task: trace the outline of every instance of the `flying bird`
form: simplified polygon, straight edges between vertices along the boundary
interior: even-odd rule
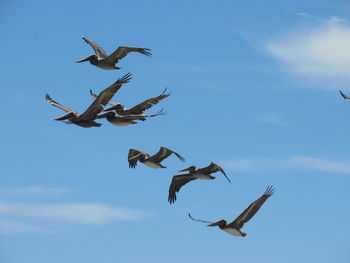
[[[150,49],[146,48],[131,47],[121,46],[116,49],[113,53],[108,56],[105,52],[101,47],[91,40],[83,36],[82,35],[82,39],[91,46],[94,50],[95,54],[89,56],[83,59],[76,61],[78,63],[88,61],[93,65],[106,70],[121,69],[121,68],[116,66],[115,64],[117,64],[119,60],[125,57],[128,53],[133,52],[137,52],[143,54],[147,56],[151,56]]]
[[[166,87],[164,90],[159,96],[148,99],[144,101],[129,109],[125,108],[123,104],[110,101],[108,102],[112,107],[107,108],[102,111],[111,111],[113,110],[120,115],[134,115],[141,114],[146,110],[159,103],[161,100],[170,96],[170,93],[166,93],[167,89]],[[90,88],[90,93],[93,98],[97,98],[97,95],[93,93],[93,92]]]
[[[175,202],[177,198],[176,193],[180,191],[181,187],[193,180],[198,179],[212,180],[216,178],[210,174],[220,171],[226,178],[229,182],[231,182],[222,168],[216,164],[212,162],[211,162],[209,166],[202,168],[198,168],[195,166],[191,166],[187,168],[181,170],[178,172],[188,171],[189,173],[177,175],[173,176],[169,189],[168,202],[171,204]]]
[[[161,110],[157,112],[154,114],[146,114],[126,115],[119,115],[118,113],[111,111],[108,112],[97,116],[97,119],[105,118],[112,124],[118,126],[127,126],[139,123],[136,121],[145,121],[147,118],[161,115],[165,115],[166,114],[161,108]]]
[[[129,82],[132,78],[130,73],[129,72],[110,86],[102,91],[95,99],[91,105],[81,114],[79,114],[75,111],[71,109],[60,104],[54,100],[46,93],[46,99],[51,105],[59,108],[67,112],[67,114],[53,120],[61,120],[67,123],[72,123],[82,127],[99,127],[103,124],[94,122],[98,115],[103,109],[102,105],[105,106],[112,98],[122,85]]]
[[[107,103],[113,106],[103,110],[108,112],[100,115],[96,118],[106,118],[110,122],[115,125],[120,126],[126,126],[137,123],[136,120],[144,121],[149,117],[153,117],[166,114],[161,110],[154,114],[141,114],[146,110],[157,104],[161,100],[171,95],[165,91],[168,89],[165,89],[159,96],[152,98],[146,100],[129,109],[125,108],[123,104],[110,101]],[[96,98],[98,96],[91,91],[90,89],[90,93],[92,97]]]
[[[192,220],[206,223],[210,224],[206,226],[217,226],[222,230],[231,235],[238,236],[242,236],[242,237],[246,236],[246,233],[242,232],[241,229],[244,225],[247,222],[254,216],[268,198],[274,193],[274,189],[272,186],[268,186],[264,194],[258,199],[249,205],[249,207],[244,210],[234,221],[228,224],[225,220],[221,220],[217,222],[214,222],[197,219],[193,218],[190,214],[188,214],[189,216]]]
[[[184,162],[185,160],[182,156],[175,152],[165,147],[161,147],[159,151],[155,154],[152,156],[144,152],[134,149],[130,149],[129,152],[128,157],[129,167],[131,168],[135,168],[137,164],[138,160],[139,161],[152,168],[167,168],[161,164],[161,162],[172,154],[175,154],[180,160]]]
[[[350,101],[350,97],[349,97],[346,95],[340,90],[339,91],[341,95],[346,101]]]

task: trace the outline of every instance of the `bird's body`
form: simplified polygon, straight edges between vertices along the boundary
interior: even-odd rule
[[[102,124],[95,122],[95,120],[100,112],[102,111],[104,106],[109,102],[122,85],[129,82],[132,74],[128,73],[110,86],[102,91],[95,99],[91,105],[86,109],[84,113],[80,114],[73,110],[60,104],[52,99],[47,93],[46,95],[46,99],[51,105],[59,108],[67,112],[67,114],[62,116],[55,119],[56,120],[66,121],[68,123],[72,123],[82,127],[100,127]]]
[[[169,190],[168,200],[170,204],[174,203],[176,200],[176,193],[180,191],[181,187],[193,180],[198,179],[211,180],[215,179],[215,177],[211,175],[211,174],[219,171],[224,174],[228,181],[231,182],[222,168],[216,164],[212,162],[209,166],[202,168],[198,168],[194,166],[191,166],[187,168],[180,170],[180,172],[184,171],[188,171],[189,173],[177,175],[173,176],[172,181],[170,185]]]
[[[182,156],[175,152],[165,147],[161,147],[159,151],[155,154],[152,156],[148,154],[135,149],[130,149],[129,152],[128,157],[129,167],[131,168],[135,168],[137,164],[138,161],[152,168],[166,168],[166,166],[162,165],[161,162],[172,154],[175,154],[181,161],[185,161],[185,160]]]
[[[242,237],[246,236],[246,233],[242,232],[241,229],[244,225],[247,222],[254,216],[268,198],[274,193],[274,189],[272,186],[268,186],[266,190],[262,196],[258,199],[252,203],[232,222],[228,224],[225,220],[221,220],[216,222],[207,221],[193,218],[189,213],[190,218],[195,221],[199,221],[201,222],[208,223],[210,224],[206,226],[217,226],[222,230],[227,233],[231,235],[238,236],[242,236]]]
[[[150,49],[146,48],[142,48],[132,47],[121,46],[111,54],[108,56],[104,50],[101,47],[91,40],[83,36],[81,37],[94,49],[95,53],[94,55],[91,55],[83,59],[76,61],[78,63],[88,61],[93,65],[106,70],[122,69],[114,64],[117,64],[119,60],[125,57],[128,53],[132,52],[136,52],[149,56],[151,56]]]

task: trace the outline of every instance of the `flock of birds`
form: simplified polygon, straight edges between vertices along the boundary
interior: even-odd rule
[[[73,110],[60,104],[51,98],[50,95],[46,94],[46,100],[52,105],[66,112],[63,116],[53,119],[84,127],[101,127],[101,123],[96,122],[97,119],[105,119],[113,125],[122,126],[126,126],[137,123],[137,121],[144,121],[148,118],[166,114],[162,109],[154,114],[142,114],[147,110],[169,96],[165,89],[160,95],[146,100],[129,109],[125,108],[123,104],[114,102],[111,100],[121,87],[132,79],[131,73],[127,73],[97,95],[90,89],[90,93],[94,100],[88,108],[84,112],[80,114]],[[121,46],[108,56],[104,50],[94,42],[86,37],[82,37],[94,50],[95,54],[89,56],[83,59],[76,61],[78,63],[88,61],[93,65],[105,70],[122,69],[115,65],[130,52],[135,52],[143,54],[147,56],[151,56],[150,49],[144,48]],[[168,201],[171,205],[176,201],[178,193],[183,186],[191,181],[198,179],[211,180],[216,179],[212,174],[220,171],[230,183],[230,180],[223,169],[212,161],[208,166],[201,168],[190,166],[179,171],[185,173],[173,176],[171,183],[169,187]],[[225,220],[214,222],[196,219],[189,214],[188,215],[191,220],[208,223],[208,226],[217,226],[222,230],[232,235],[245,237],[246,233],[241,232],[241,228],[252,218],[270,196],[275,192],[273,186],[268,186],[265,192],[258,199],[253,202],[232,222],[228,224]],[[182,161],[186,161],[181,155],[165,147],[161,147],[159,151],[153,155],[134,149],[129,149],[128,160],[130,168],[136,168],[138,161],[152,168],[167,168],[161,162],[173,154]],[[341,92],[342,96],[346,99],[350,100],[350,98]],[[104,108],[107,104],[111,106],[107,108]]]

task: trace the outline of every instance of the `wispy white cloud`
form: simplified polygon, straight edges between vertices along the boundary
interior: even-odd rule
[[[333,17],[325,21],[320,22],[318,27],[297,30],[265,44],[267,51],[283,63],[289,72],[312,79],[328,79],[332,81],[350,81],[350,54],[349,50],[350,42],[350,27],[346,20],[338,17]]]
[[[25,223],[14,221],[0,220],[0,234],[13,234],[32,233],[50,233],[53,232],[46,229],[40,227]]]
[[[74,223],[89,224],[96,224],[94,225],[104,224],[115,221],[133,221],[138,220],[144,217],[146,213],[139,211],[126,209],[102,204],[88,203],[51,204],[33,204],[11,203],[4,203],[0,203],[0,215],[7,215],[48,219],[61,220]]]
[[[293,8],[285,10],[290,13],[292,13],[298,16],[309,18],[319,21],[325,21],[323,20],[318,17],[306,12],[299,9]]]
[[[304,170],[324,172],[350,174],[350,160],[345,160],[337,161],[318,158],[306,156],[294,156],[296,157],[285,158],[287,159],[269,158],[240,158],[229,160],[223,161],[224,166],[231,170],[240,172],[244,172],[267,171],[272,172],[277,171]]]
[[[272,124],[276,124],[282,126],[289,126],[290,124],[289,122],[284,119],[280,113],[276,112],[271,112],[267,113],[262,113],[258,115],[257,116],[257,120],[260,122],[268,123]]]
[[[6,188],[0,189],[0,195],[3,196],[10,196],[17,195],[15,196],[22,195],[44,195],[55,196],[67,193],[72,191],[72,189],[63,187],[49,187],[35,186],[32,186],[28,187],[24,187]]]

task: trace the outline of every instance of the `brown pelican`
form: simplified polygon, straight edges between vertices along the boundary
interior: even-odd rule
[[[165,111],[164,113],[162,109],[161,110],[154,114],[146,114],[126,115],[120,115],[117,113],[112,111],[106,112],[108,113],[101,114],[96,117],[98,119],[105,118],[112,124],[118,126],[126,126],[137,123],[137,120],[141,121],[145,121],[147,117],[153,117],[161,115],[165,115]]]
[[[134,115],[141,114],[146,110],[159,103],[161,100],[170,96],[170,93],[165,93],[167,89],[166,87],[164,90],[159,96],[148,99],[144,101],[129,109],[124,108],[124,105],[120,103],[112,102],[114,101],[110,101],[107,103],[113,106],[103,110],[104,111],[109,111],[114,110],[120,115]],[[90,93],[93,98],[97,98],[97,95],[93,93],[91,89],[90,88]]]
[[[234,221],[228,224],[225,220],[221,220],[217,222],[206,221],[193,218],[190,214],[188,214],[191,219],[195,221],[199,221],[201,222],[208,223],[210,224],[206,226],[217,226],[222,230],[229,234],[236,236],[242,236],[242,237],[246,236],[246,233],[241,232],[241,230],[240,230],[244,225],[247,222],[253,217],[263,204],[274,192],[274,188],[272,186],[268,186],[264,194],[258,199],[249,205],[249,207],[244,210]]]
[[[101,47],[91,40],[83,36],[81,37],[94,49],[95,53],[94,55],[91,55],[83,59],[76,61],[78,63],[88,61],[93,65],[106,70],[118,69],[122,69],[121,68],[114,65],[121,59],[125,57],[128,53],[132,52],[136,52],[149,56],[151,56],[150,49],[146,48],[129,47],[123,46],[118,47],[113,53],[108,56],[105,52]]]
[[[137,164],[137,160],[152,168],[167,168],[161,164],[161,162],[172,154],[175,154],[181,161],[185,161],[185,160],[182,156],[175,152],[165,147],[161,147],[159,151],[155,154],[151,156],[148,154],[135,149],[130,149],[129,152],[128,157],[129,167],[131,168],[135,168]]]
[[[341,95],[346,101],[350,101],[350,97],[349,97],[346,95],[340,90],[339,91]]]
[[[103,109],[102,105],[105,106],[112,98],[122,85],[129,82],[132,77],[130,73],[128,73],[118,80],[113,84],[107,88],[102,91],[96,98],[90,106],[86,109],[84,113],[80,114],[73,110],[60,104],[52,99],[47,93],[46,95],[46,99],[50,104],[63,110],[67,112],[67,114],[63,116],[57,118],[54,120],[68,120],[67,123],[73,123],[79,126],[84,127],[99,127],[102,125],[94,121],[97,117],[98,113],[100,113]]]
[[[106,118],[110,122],[115,125],[120,126],[127,126],[131,124],[137,124],[136,120],[144,121],[148,117],[152,117],[165,114],[162,109],[155,114],[150,114],[146,115],[142,113],[146,110],[157,104],[159,101],[171,95],[168,93],[166,93],[166,88],[159,96],[152,98],[146,100],[129,109],[124,108],[124,105],[120,103],[116,103],[112,101],[110,101],[107,103],[113,106],[103,110],[108,112],[100,115],[96,118]],[[98,96],[90,90],[90,94],[95,98]],[[114,114],[113,109],[115,112]]]
[[[189,173],[177,175],[173,176],[172,181],[169,188],[168,202],[171,204],[175,202],[177,197],[176,198],[176,194],[181,188],[183,186],[189,182],[196,179],[203,179],[212,180],[216,178],[210,174],[220,171],[220,172],[224,174],[224,175],[229,182],[231,182],[230,181],[223,169],[215,163],[211,162],[209,166],[202,168],[196,168],[195,166],[191,166],[187,168],[181,170],[178,172],[189,171]]]

